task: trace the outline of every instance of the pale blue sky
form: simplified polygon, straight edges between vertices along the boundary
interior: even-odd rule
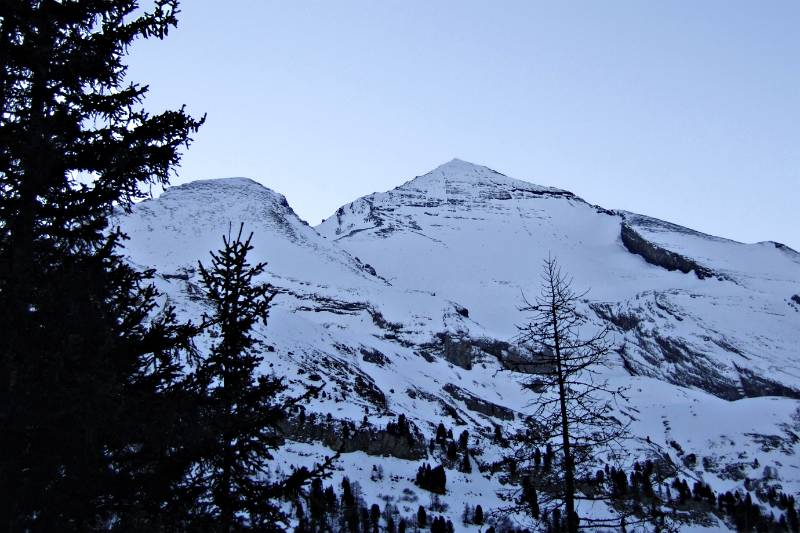
[[[209,114],[174,183],[203,178],[247,175],[284,194],[300,216],[315,225],[343,204],[370,192],[388,189],[455,157],[482,164],[517,178],[571,190],[592,203],[639,212],[742,241],[777,240],[800,250],[800,3],[796,1],[596,1],[588,2],[480,1],[346,1],[184,0],[180,27],[164,42],[137,43],[130,58],[132,78],[151,83],[150,110],[186,104],[191,112]]]

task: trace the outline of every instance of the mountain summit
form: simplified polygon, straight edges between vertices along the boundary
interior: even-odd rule
[[[400,186],[396,190],[410,190],[422,192],[427,192],[430,196],[439,197],[446,200],[462,198],[474,195],[489,198],[493,197],[504,198],[510,198],[513,193],[553,194],[557,195],[572,194],[559,189],[537,185],[509,177],[487,167],[471,163],[458,159],[454,159],[439,166],[433,170]]]
[[[484,208],[493,209],[515,209],[516,202],[539,198],[564,198],[584,202],[571,193],[557,188],[542,186],[511,178],[489,168],[456,159],[454,159],[387,192],[370,194],[342,207],[331,217],[323,221],[317,228],[324,235],[338,239],[370,229],[376,230],[377,234],[385,236],[395,232],[417,232],[429,217],[438,216],[454,220],[482,212]],[[409,210],[423,209],[422,213],[410,214]],[[510,204],[496,203],[514,199]]]

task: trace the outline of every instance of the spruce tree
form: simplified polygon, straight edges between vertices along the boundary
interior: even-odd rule
[[[420,505],[417,512],[417,525],[419,528],[423,528],[427,526],[427,515],[426,511],[424,507]]]
[[[469,453],[466,448],[463,453],[462,461],[460,471],[466,473],[472,473],[471,461],[470,463]]]
[[[381,513],[380,508],[377,504],[371,504],[369,512],[369,520],[372,527],[372,530],[376,533],[379,529]]]
[[[463,430],[459,436],[458,443],[458,445],[460,450],[467,450],[469,442],[469,435],[466,429],[464,432]]]
[[[481,505],[479,503],[475,508],[473,518],[473,522],[477,525],[483,525],[484,521],[484,513]]]
[[[147,87],[127,82],[123,57],[137,38],[163,38],[177,22],[177,0],[157,0],[149,11],[139,9],[135,0],[4,0],[0,14],[0,324],[0,434],[0,518],[3,530],[103,530],[113,521],[119,527],[153,529],[181,519],[179,510],[186,501],[176,490],[185,475],[187,433],[191,428],[191,399],[181,375],[181,354],[189,350],[194,327],[179,324],[170,308],[157,312],[157,292],[146,280],[153,273],[134,270],[117,253],[124,235],[109,224],[114,209],[127,209],[153,185],[165,185],[179,160],[179,152],[202,123],[180,110],[151,115],[141,107]]]
[[[436,437],[436,441],[441,443],[445,441],[447,436],[447,431],[445,428],[444,424],[440,422],[438,426],[437,425]]]
[[[342,517],[344,524],[343,530],[345,529],[351,533],[355,533],[359,528],[359,524],[358,499],[352,489],[349,478],[345,477],[342,480]]]
[[[223,237],[223,248],[211,255],[211,265],[207,268],[199,262],[201,281],[213,312],[205,319],[214,339],[209,355],[202,362],[196,372],[198,384],[205,394],[203,424],[209,433],[204,456],[199,466],[200,475],[197,481],[208,489],[205,511],[223,532],[245,528],[279,527],[279,523],[284,519],[275,500],[281,493],[279,481],[267,479],[271,453],[281,442],[277,427],[284,415],[279,398],[286,388],[282,380],[274,376],[257,375],[257,370],[263,358],[258,351],[262,343],[253,336],[253,327],[260,322],[266,324],[270,303],[277,293],[269,283],[257,283],[256,279],[264,273],[266,263],[250,264],[247,257],[252,248],[252,233],[243,241],[241,225],[236,236]]]

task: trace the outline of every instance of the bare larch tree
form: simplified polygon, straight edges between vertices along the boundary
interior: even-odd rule
[[[583,481],[593,479],[600,455],[622,449],[621,444],[627,433],[627,424],[616,417],[617,403],[624,399],[624,389],[611,387],[600,375],[613,345],[607,340],[608,328],[593,328],[579,306],[586,293],[575,293],[571,278],[564,274],[555,258],[544,260],[540,293],[532,302],[523,297],[524,303],[520,310],[525,313],[527,322],[519,327],[518,343],[534,365],[534,375],[528,386],[538,393],[524,431],[517,437],[521,446],[516,449],[513,456],[515,474],[522,478],[520,509],[552,530],[574,533],[580,528],[619,526],[618,518],[579,517],[575,501],[605,499],[601,491],[593,490]],[[546,449],[543,455],[540,446]]]

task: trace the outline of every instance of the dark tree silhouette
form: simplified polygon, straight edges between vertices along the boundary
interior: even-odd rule
[[[179,151],[201,124],[180,110],[150,116],[141,106],[147,87],[126,82],[123,58],[130,45],[139,38],[163,38],[177,22],[177,0],[158,0],[149,11],[139,9],[135,0],[56,1],[52,0],[5,0],[0,11],[0,324],[0,433],[0,519],[5,530],[90,530],[106,528],[112,516],[118,526],[149,529],[155,519],[164,527],[176,502],[175,487],[183,476],[182,432],[193,425],[187,422],[179,353],[188,348],[195,328],[179,324],[169,307],[155,317],[157,292],[146,281],[151,273],[135,271],[123,262],[116,251],[124,235],[108,226],[114,209],[126,209],[136,200],[146,196],[149,185],[165,185],[179,160]]]
[[[427,515],[426,511],[424,507],[420,505],[417,512],[417,525],[419,528],[423,528],[427,526]]]
[[[441,464],[433,468],[427,463],[426,463],[419,467],[415,480],[415,483],[420,487],[424,489],[435,493],[442,494],[446,494],[446,473],[444,468]]]
[[[311,388],[299,397],[288,397],[283,379],[273,375],[259,375],[258,369],[263,359],[258,349],[264,344],[253,336],[253,327],[260,322],[266,325],[270,304],[278,292],[272,285],[255,281],[265,273],[266,263],[249,264],[247,256],[252,249],[252,232],[246,239],[242,238],[243,224],[235,236],[223,237],[223,249],[211,254],[210,268],[198,263],[202,285],[213,312],[205,318],[205,325],[214,340],[209,354],[199,365],[195,373],[196,381],[201,392],[202,422],[206,437],[194,482],[207,491],[201,513],[222,532],[249,529],[280,530],[285,517],[279,509],[279,498],[298,495],[304,484],[326,473],[333,458],[313,470],[299,469],[286,479],[269,479],[269,468],[272,458],[271,453],[281,442],[280,425],[290,407],[319,392],[321,388]],[[318,497],[324,508],[321,482],[317,484],[318,494],[311,493],[311,498]]]
[[[474,512],[473,519],[474,524],[479,525],[483,525],[484,521],[484,514],[482,506],[479,503],[475,508]]]
[[[541,292],[533,302],[525,300],[521,311],[528,315],[529,322],[520,328],[519,342],[537,368],[530,387],[539,392],[527,422],[527,429],[517,437],[521,445],[514,451],[512,457],[519,465],[519,469],[537,470],[542,456],[537,447],[547,445],[543,471],[549,475],[526,476],[519,500],[519,510],[529,513],[532,519],[538,514],[563,517],[567,531],[574,533],[581,527],[605,527],[614,525],[605,520],[597,521],[577,516],[576,500],[604,498],[601,494],[584,494],[579,491],[576,481],[591,477],[598,453],[620,447],[628,427],[614,416],[615,404],[622,399],[623,390],[612,388],[597,376],[599,368],[605,364],[611,346],[606,340],[608,330],[602,329],[587,337],[585,331],[587,320],[578,309],[579,302],[584,295],[575,293],[570,279],[563,274],[556,260],[551,258],[544,261]],[[549,467],[553,459],[559,462]]]
[[[201,282],[213,312],[204,319],[213,339],[210,353],[196,369],[196,378],[204,397],[202,422],[207,431],[207,438],[198,470],[196,482],[207,489],[205,514],[224,532],[268,525],[278,528],[283,518],[275,501],[280,492],[275,481],[268,479],[268,467],[272,457],[271,452],[281,443],[278,425],[285,415],[279,397],[287,389],[282,380],[274,376],[257,376],[257,369],[263,358],[259,353],[261,342],[253,336],[253,327],[259,322],[266,324],[270,303],[277,293],[269,283],[257,283],[256,279],[264,273],[266,263],[249,264],[247,256],[252,249],[252,234],[242,240],[242,225],[235,237],[223,237],[224,248],[212,254],[209,269],[199,262]]]

